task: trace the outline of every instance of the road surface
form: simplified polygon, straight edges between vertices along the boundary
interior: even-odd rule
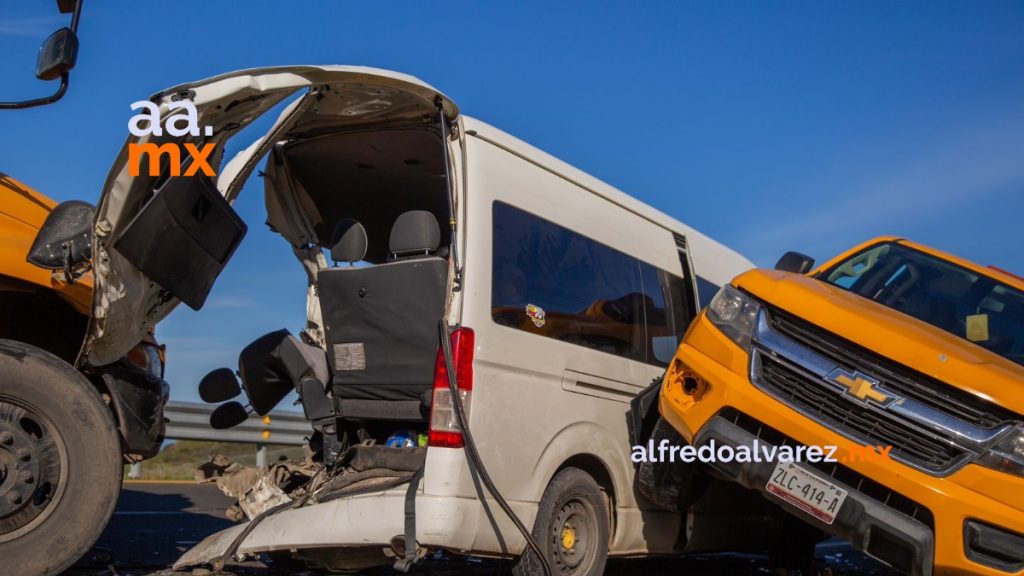
[[[224,511],[233,502],[212,486],[192,483],[146,482],[125,482],[117,510],[108,527],[90,554],[64,576],[192,576],[193,572],[176,573],[168,568],[179,555],[206,536],[231,525],[224,517]],[[765,558],[747,555],[714,555],[670,560],[626,560],[610,561],[604,576],[636,576],[658,574],[682,574],[688,576],[771,576]],[[829,541],[818,547],[818,556],[833,576],[894,576],[893,572],[854,552],[843,542]],[[444,560],[428,562],[417,568],[415,573],[437,576],[508,574],[508,563]],[[229,568],[231,574],[261,576],[273,573],[266,565],[257,562]],[[394,573],[388,569],[372,572],[374,576]],[[301,571],[302,576],[318,576],[316,572]]]

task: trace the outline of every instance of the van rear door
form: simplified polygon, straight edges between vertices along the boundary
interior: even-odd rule
[[[229,206],[258,162],[275,142],[289,137],[357,125],[385,123],[435,117],[440,105],[451,122],[459,110],[446,96],[414,77],[378,69],[344,66],[291,66],[244,70],[170,88],[150,98],[160,109],[163,133],[129,137],[108,176],[94,222],[93,261],[95,280],[91,321],[78,363],[96,366],[116,361],[141,339],[146,330],[164,318],[181,301],[198,311],[245,233],[246,226]],[[208,162],[215,172],[222,164],[224,144],[246,126],[301,89],[307,91],[284,110],[275,124],[261,139],[241,152],[216,177],[205,176],[200,168],[189,175],[189,153],[213,145]],[[198,115],[199,134],[172,135],[167,122],[181,114],[181,100],[191,101]],[[140,147],[149,144],[150,154],[160,145],[159,172],[151,176]],[[183,161],[175,166],[172,148]]]

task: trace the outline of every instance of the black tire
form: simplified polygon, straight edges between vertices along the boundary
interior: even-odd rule
[[[4,576],[48,576],[62,572],[86,553],[99,537],[114,511],[121,485],[122,467],[119,436],[111,413],[96,390],[85,377],[59,358],[36,347],[9,340],[0,340],[0,475],[23,481],[21,485],[0,481],[0,554]],[[25,483],[32,491],[27,499],[22,497]],[[33,481],[25,481],[26,471]]]
[[[553,570],[552,576],[600,576],[604,572],[608,551],[610,522],[607,501],[599,486],[589,474],[577,468],[565,468],[556,474],[548,486],[539,504],[537,516],[532,534],[545,554]],[[514,576],[540,576],[544,574],[540,559],[528,547],[526,551],[517,561],[513,569]]]
[[[652,462],[652,457],[640,462],[637,471],[637,486],[642,495],[662,509],[674,512],[681,512],[687,510],[706,488],[709,478],[703,466],[697,463],[671,462]],[[670,446],[684,446],[688,444],[682,436],[664,419],[659,417],[653,429],[651,439],[657,447],[663,439],[668,440]]]

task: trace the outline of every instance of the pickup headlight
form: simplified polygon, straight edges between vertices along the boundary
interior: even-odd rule
[[[751,349],[751,339],[754,329],[760,305],[757,301],[727,283],[716,295],[708,306],[707,315],[709,321],[738,346],[749,353]]]
[[[1024,425],[1018,425],[1014,430],[993,447],[985,454],[978,459],[977,463],[990,468],[1024,477]]]

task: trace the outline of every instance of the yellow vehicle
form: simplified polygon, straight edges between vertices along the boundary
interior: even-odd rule
[[[34,576],[60,573],[85,553],[98,538],[114,510],[120,489],[123,464],[155,455],[162,443],[164,428],[163,408],[169,392],[163,378],[163,353],[150,334],[116,361],[100,367],[75,367],[93,305],[93,278],[89,268],[93,207],[83,202],[71,201],[56,205],[52,200],[0,172],[0,426],[0,571],[6,576]]]
[[[1024,279],[901,239],[883,237],[863,244],[812,270],[812,258],[789,252],[773,270],[752,270],[724,287],[688,331],[666,373],[658,398],[661,417],[691,446],[755,447],[766,456],[774,446],[804,447],[804,462],[710,460],[714,473],[763,494],[782,509],[823,532],[845,538],[858,549],[908,574],[1024,574]]]

